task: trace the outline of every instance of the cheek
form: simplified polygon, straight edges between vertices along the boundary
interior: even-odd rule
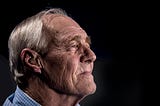
[[[52,85],[56,85],[56,89],[66,89],[67,91],[72,89],[73,91],[76,81],[77,83],[77,77],[76,75],[79,62],[77,58],[76,58],[72,55],[68,56],[64,55],[63,56],[59,56],[53,57],[48,58],[46,62],[47,66],[46,65],[47,69],[46,70],[52,81]]]
[[[65,74],[65,75],[69,77],[70,81],[70,83],[73,83],[74,80],[76,80],[76,75],[79,65],[79,61],[73,57],[69,58],[66,58],[67,62],[66,60]]]
[[[54,72],[61,71],[61,72],[65,70],[66,68],[67,62],[68,60],[66,55],[60,54],[62,55],[58,54],[54,54],[52,55],[47,58],[47,62],[45,62],[49,65],[50,69],[50,70],[54,70]]]
[[[66,89],[67,88],[70,92],[73,91],[74,91],[77,81],[77,74],[76,74],[78,69],[79,63],[78,59],[73,56],[71,57],[68,56],[65,60],[65,65],[63,73],[63,80],[62,81],[66,83],[63,83]]]
[[[65,62],[62,56],[53,56],[55,57],[51,56],[53,57],[47,57],[45,60],[45,64],[44,69],[45,67],[45,72],[48,74],[49,78],[51,81],[52,83],[53,81],[55,85],[56,82],[56,86],[58,84],[61,84],[62,81],[61,81],[63,77],[63,73],[65,73],[63,71],[65,67]]]

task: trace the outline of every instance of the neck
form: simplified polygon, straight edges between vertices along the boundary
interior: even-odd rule
[[[33,79],[35,80],[29,80],[29,84],[28,88],[27,88],[23,91],[26,93],[37,102],[43,106],[65,106],[63,105],[68,106],[75,106],[82,98],[75,95],[71,95],[61,94],[52,89],[51,89],[44,83],[38,79]]]

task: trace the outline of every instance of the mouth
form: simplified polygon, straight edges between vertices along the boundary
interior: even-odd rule
[[[93,65],[89,64],[91,65],[84,65],[84,64],[79,67],[80,72],[79,70],[79,75],[87,75],[88,76],[92,75]]]
[[[79,74],[81,75],[92,75],[92,72],[90,71],[85,71],[81,73]]]
[[[92,75],[92,68],[90,68],[84,67],[86,68],[82,67],[80,69],[80,75]]]

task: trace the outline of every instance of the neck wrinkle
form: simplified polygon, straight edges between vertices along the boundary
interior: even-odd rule
[[[78,104],[82,98],[80,96],[72,95],[61,94],[50,88],[44,83],[39,79],[37,78],[33,78],[35,79],[30,79],[28,83],[29,83],[29,84],[28,88],[27,88],[23,91],[30,96],[30,97],[43,106],[76,106],[76,104]]]

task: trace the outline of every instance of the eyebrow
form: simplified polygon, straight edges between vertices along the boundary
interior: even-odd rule
[[[91,37],[89,36],[86,37],[86,42],[89,44],[91,44]]]
[[[80,36],[76,36],[69,41],[79,41],[80,43],[81,37]],[[85,40],[85,42],[89,44],[90,45],[91,44],[91,40],[90,36],[87,36]]]

